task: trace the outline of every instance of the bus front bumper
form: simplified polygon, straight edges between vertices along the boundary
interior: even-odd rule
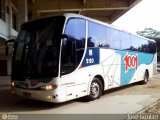
[[[58,96],[58,94],[55,94],[54,90],[31,90],[19,88],[13,87],[10,89],[12,90],[12,94],[15,95],[30,99],[41,100],[39,101],[53,102],[58,103],[63,101],[59,101]]]

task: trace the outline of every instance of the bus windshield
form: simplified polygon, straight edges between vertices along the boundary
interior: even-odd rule
[[[12,66],[12,79],[19,80],[23,80],[27,78],[50,78],[57,77],[58,75],[59,57],[61,36],[64,24],[65,18],[64,16],[60,16],[58,17],[53,17],[45,19],[38,20],[31,22],[23,24],[15,42],[14,46]]]

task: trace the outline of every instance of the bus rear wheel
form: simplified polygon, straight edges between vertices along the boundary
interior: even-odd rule
[[[144,74],[144,80],[140,83],[145,84],[148,82],[149,78],[149,73],[147,69]]]
[[[102,87],[102,83],[98,78],[94,78],[90,86],[90,93],[88,97],[87,98],[91,101],[92,101],[101,97],[103,90],[102,92],[103,85]]]

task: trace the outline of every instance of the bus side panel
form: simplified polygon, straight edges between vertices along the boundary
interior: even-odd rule
[[[79,81],[79,83],[84,84],[85,83],[87,85],[86,88],[87,93],[85,95],[89,95],[90,93],[90,86],[93,79],[96,75],[99,75],[103,77],[103,76],[102,72],[103,74],[102,66],[100,64],[95,64],[97,65],[93,65],[85,67],[78,69],[75,71],[77,75],[76,76],[76,81]],[[84,96],[84,94],[82,95]]]
[[[121,69],[121,56],[118,54],[116,54],[115,50],[107,49],[100,49],[100,64],[102,64],[103,74],[105,82],[105,90],[115,87],[121,86],[120,85],[120,77],[121,77],[120,75],[121,71],[120,73]]]
[[[154,58],[154,54],[150,54],[139,52],[122,51],[116,51],[116,53],[121,55],[121,76],[120,85],[124,85],[135,82],[142,80],[143,80],[143,77],[146,69],[148,69],[150,72],[152,68],[151,66],[153,66],[152,63]]]
[[[103,75],[105,82],[105,90],[108,89],[112,88],[129,84],[135,82],[143,80],[145,71],[147,68],[151,77],[153,77],[153,71],[155,71],[153,66],[154,66],[153,62],[155,58],[156,58],[154,54],[150,54],[139,52],[123,50],[123,51],[118,50],[104,49],[100,49],[100,64],[102,65],[103,71]]]
[[[66,92],[64,94],[64,91],[62,95],[65,96],[66,99],[64,100],[66,101],[81,97],[87,95],[87,86],[86,88],[87,84],[86,75],[82,73],[78,70],[75,70],[75,71],[69,74],[61,76],[61,79],[58,81],[61,87],[62,86],[64,87]],[[61,93],[61,91],[58,92]]]

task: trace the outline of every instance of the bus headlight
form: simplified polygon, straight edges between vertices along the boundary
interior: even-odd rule
[[[53,84],[51,85],[47,85],[41,86],[41,89],[44,90],[52,90],[57,88],[57,85]]]
[[[13,80],[11,83],[12,88],[13,87],[15,86],[15,82]]]

